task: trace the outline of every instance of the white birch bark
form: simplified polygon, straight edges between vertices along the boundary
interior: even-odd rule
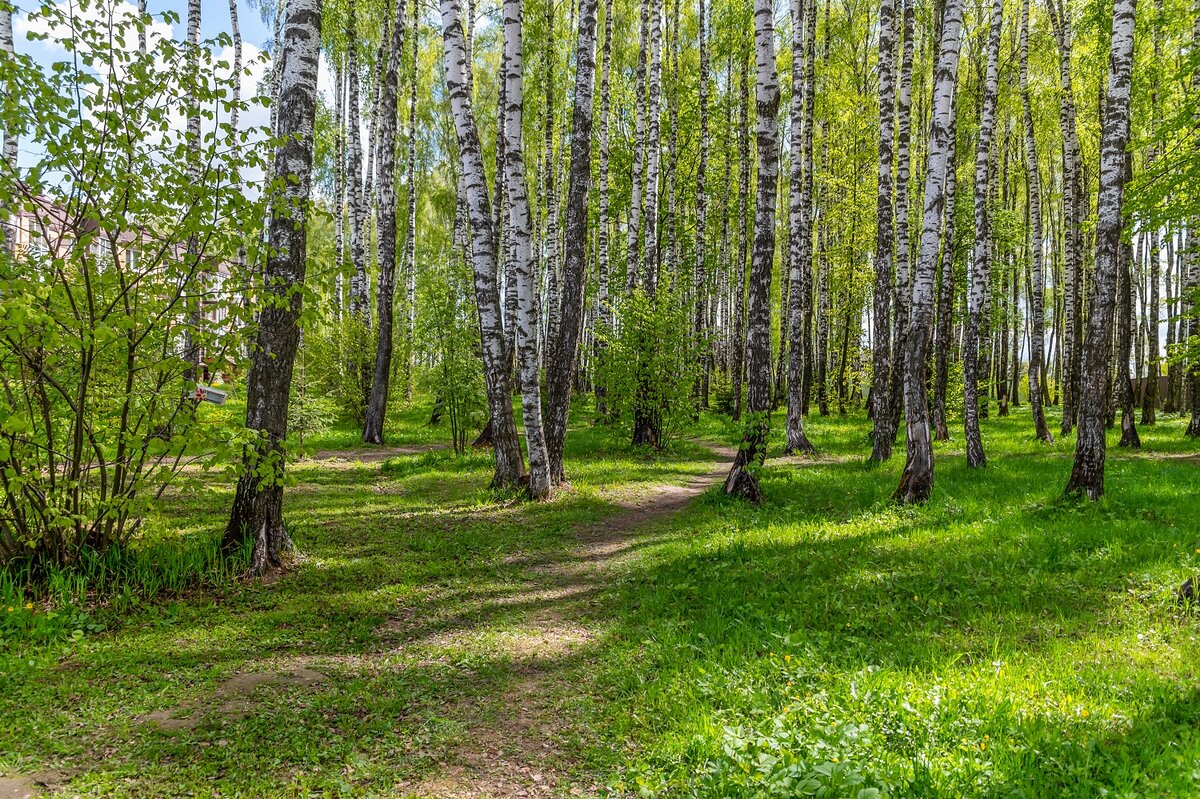
[[[919,252],[913,276],[910,323],[905,339],[904,365],[905,381],[905,411],[907,434],[907,463],[894,497],[907,504],[927,501],[933,488],[934,466],[926,385],[926,364],[932,318],[935,275],[941,244],[946,175],[950,165],[953,106],[955,97],[962,22],[961,0],[947,0],[944,8],[938,56],[935,67],[931,138],[927,159],[924,210]]]
[[[749,297],[749,322],[747,344],[749,358],[747,416],[742,442],[725,484],[725,493],[758,502],[762,496],[755,472],[762,467],[765,459],[771,401],[771,303],[770,299],[775,243],[775,213],[778,176],[778,123],[779,89],[776,70],[772,0],[755,0],[754,14],[755,24],[757,138],[758,162],[753,257]]]
[[[1113,318],[1121,245],[1123,192],[1126,176],[1126,150],[1130,134],[1130,108],[1136,0],[1114,0],[1114,9],[1105,111],[1101,134],[1099,199],[1097,205],[1096,252],[1080,384],[1077,439],[1073,469],[1066,488],[1066,494],[1084,495],[1095,501],[1103,494],[1106,447],[1105,418],[1110,392]]]
[[[967,319],[963,342],[964,394],[964,426],[968,467],[980,468],[987,464],[979,426],[979,402],[978,391],[979,343],[989,290],[991,242],[988,203],[990,184],[990,148],[995,125],[1000,36],[1002,20],[1002,2],[993,2],[983,100],[980,115],[980,129],[975,152],[974,220],[975,235],[968,274]]]
[[[495,467],[493,486],[518,485],[525,471],[511,404],[510,378],[505,360],[506,349],[499,295],[495,238],[485,171],[466,70],[465,38],[456,0],[441,0],[441,12],[447,85],[459,148],[460,167],[465,179],[465,190],[473,240],[471,250],[475,292],[479,315],[485,376],[492,426]]]

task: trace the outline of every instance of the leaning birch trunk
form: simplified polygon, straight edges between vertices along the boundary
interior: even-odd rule
[[[263,433],[247,451],[224,541],[225,552],[237,552],[248,538],[252,538],[251,571],[259,575],[280,566],[282,555],[293,546],[283,523],[282,508],[289,397],[295,356],[300,336],[299,322],[303,292],[295,290],[304,285],[307,253],[307,219],[314,145],[314,127],[322,9],[321,0],[290,0],[279,57],[285,62],[278,88],[278,126],[284,142],[276,154],[273,171],[282,194],[271,205],[264,290],[274,299],[261,310],[247,383],[246,428]]]
[[[792,36],[792,99],[791,103],[789,224],[790,274],[787,278],[790,285],[788,306],[781,309],[781,314],[787,314],[790,336],[787,365],[787,379],[786,454],[798,452],[813,453],[815,449],[805,434],[803,422],[803,397],[806,348],[804,337],[805,294],[809,289],[810,280],[806,280],[806,273],[811,276],[811,194],[805,193],[805,169],[811,171],[811,163],[806,164],[804,156],[804,140],[807,126],[812,122],[804,118],[806,96],[811,89],[806,83],[807,71],[802,59],[806,51],[805,45],[806,1],[791,0]]]
[[[1197,236],[1197,229],[1200,219],[1193,217],[1188,227],[1185,261],[1187,265],[1186,291],[1184,298],[1191,296],[1191,308],[1187,319],[1188,337],[1184,340],[1194,342],[1200,337],[1200,240]],[[1200,437],[1200,354],[1193,351],[1189,363],[1190,397],[1190,419],[1186,434],[1193,438]],[[1194,0],[1193,9],[1193,52],[1200,52],[1200,0]],[[1200,94],[1200,66],[1193,71],[1192,80],[1193,95]]]
[[[962,11],[960,0],[946,0],[938,56],[935,69],[931,137],[927,159],[924,209],[920,248],[913,276],[911,319],[905,339],[904,365],[905,381],[905,411],[907,436],[907,463],[894,497],[906,504],[923,502],[929,499],[934,483],[934,467],[926,383],[926,365],[930,325],[932,320],[934,277],[940,250],[945,182],[951,149],[950,142],[961,33]]]
[[[988,203],[991,172],[989,166],[991,141],[994,130],[996,110],[1000,36],[1002,20],[1002,2],[995,0],[992,11],[984,94],[982,103],[980,129],[975,151],[974,222],[975,235],[968,274],[967,319],[963,339],[964,401],[964,429],[968,467],[981,468],[987,465],[979,424],[979,343],[989,289],[991,242]]]
[[[551,483],[557,486],[566,482],[563,458],[572,387],[582,324],[585,283],[585,255],[587,247],[588,199],[591,179],[591,155],[597,0],[581,0],[579,9],[574,104],[571,127],[570,166],[566,210],[565,247],[561,303],[562,307],[558,338],[551,341],[550,357],[546,374],[548,404],[547,423],[547,444]]]
[[[377,312],[378,326],[374,370],[365,418],[363,438],[365,442],[382,445],[384,441],[384,426],[388,397],[394,341],[393,330],[396,266],[397,221],[398,211],[395,190],[395,155],[397,134],[399,69],[404,48],[405,16],[402,5],[395,18],[380,97],[378,117],[377,188],[377,240],[379,274],[378,281]]]
[[[878,147],[879,158],[878,171],[877,222],[873,315],[871,410],[873,422],[873,444],[870,461],[883,462],[891,457],[895,433],[891,426],[892,415],[888,398],[891,364],[890,341],[890,296],[892,291],[893,235],[893,197],[892,174],[895,97],[894,73],[895,49],[895,0],[882,0],[880,7],[879,60],[878,77],[880,129]]]
[[[1037,441],[1053,444],[1053,437],[1047,425],[1041,394],[1040,384],[1044,353],[1044,263],[1040,179],[1036,141],[1028,74],[1028,34],[1030,7],[1029,0],[1024,0],[1020,36],[1020,83],[1024,122],[1026,154],[1028,167],[1027,176],[1030,229],[1030,350],[1028,378],[1031,408]]]
[[[495,467],[492,485],[498,487],[519,484],[524,476],[524,467],[511,402],[511,382],[505,358],[506,351],[497,275],[496,244],[484,166],[469,85],[466,79],[466,63],[463,27],[455,0],[442,0],[441,7],[447,85],[459,148],[461,170],[464,176],[473,240],[471,251],[474,287],[480,320],[481,342],[492,432]]]
[[[523,59],[522,54],[523,0],[505,0],[503,7],[504,21],[505,104],[503,123],[505,132],[504,173],[509,214],[510,236],[518,286],[517,355],[526,441],[529,459],[529,497],[536,500],[549,497],[551,483],[545,436],[543,431],[537,349],[537,317],[534,298],[534,268],[531,241],[531,222],[523,155]]]
[[[747,340],[749,356],[747,414],[742,442],[724,487],[725,493],[758,502],[763,498],[757,475],[765,460],[771,401],[771,319],[770,294],[775,244],[775,212],[778,172],[778,120],[779,90],[776,72],[773,21],[774,12],[772,0],[755,0],[755,38],[757,85],[756,91],[758,164],[753,256],[749,297],[749,324]]]
[[[1105,412],[1108,405],[1112,354],[1112,330],[1116,284],[1118,279],[1122,225],[1122,203],[1125,178],[1125,151],[1129,141],[1131,79],[1136,0],[1115,0],[1105,113],[1102,126],[1100,157],[1100,187],[1097,208],[1096,253],[1080,385],[1077,441],[1073,469],[1065,490],[1068,495],[1084,495],[1095,501],[1103,494],[1106,447]]]

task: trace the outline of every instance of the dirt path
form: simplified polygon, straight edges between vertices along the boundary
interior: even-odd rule
[[[517,629],[507,631],[500,642],[511,666],[511,684],[499,697],[471,696],[446,712],[465,721],[468,731],[434,776],[417,783],[400,786],[404,796],[443,799],[508,799],[512,797],[594,796],[601,786],[569,784],[556,738],[570,729],[562,705],[573,689],[556,670],[555,665],[585,649],[596,635],[584,612],[590,596],[603,588],[619,563],[631,556],[640,534],[655,522],[679,511],[698,495],[723,480],[736,451],[707,444],[717,455],[712,470],[681,485],[658,485],[616,498],[620,510],[604,519],[576,528],[578,543],[567,555],[529,565],[534,578],[528,589],[492,602],[527,604],[531,609]]]
[[[396,457],[422,454],[428,452],[448,449],[448,445],[444,443],[421,444],[398,446],[367,447],[342,450],[318,450],[311,455],[309,459],[319,461],[330,461],[339,460],[351,462],[359,462],[368,464],[381,462]]]

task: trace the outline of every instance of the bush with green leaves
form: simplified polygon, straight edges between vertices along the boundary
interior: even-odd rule
[[[658,434],[657,446],[666,448],[694,418],[695,410],[693,387],[699,371],[699,360],[691,334],[690,309],[680,291],[661,291],[653,298],[638,289],[619,304],[615,330],[602,334],[608,343],[597,363],[597,382],[606,388],[611,410],[610,422],[631,425],[639,408],[650,418]]]
[[[24,559],[49,566],[76,563],[89,552],[127,545],[145,523],[150,508],[194,452],[218,452],[231,442],[228,430],[207,425],[196,411],[198,353],[217,370],[240,348],[239,248],[247,245],[250,264],[257,256],[255,223],[263,218],[261,204],[246,179],[264,168],[265,132],[236,132],[227,124],[232,84],[210,54],[222,41],[193,47],[152,35],[145,54],[127,46],[154,22],[150,17],[98,8],[85,1],[69,7],[47,3],[28,13],[31,28],[66,50],[67,58],[45,69],[24,55],[0,55],[9,93],[1,107],[5,129],[20,137],[34,161],[0,168],[0,208],[4,208],[7,245],[0,252],[0,560]],[[193,140],[181,126],[189,112],[202,116],[202,137]]]

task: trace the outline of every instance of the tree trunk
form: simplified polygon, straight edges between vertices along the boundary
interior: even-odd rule
[[[740,102],[740,117],[737,129],[739,170],[737,230],[738,242],[736,261],[730,269],[733,317],[731,350],[731,388],[733,396],[733,420],[740,420],[743,408],[743,382],[746,375],[746,295],[748,244],[747,224],[750,184],[749,177],[750,163],[749,140],[749,94],[746,62],[743,58],[738,91]]]
[[[946,175],[945,202],[945,233],[943,237],[943,251],[941,261],[941,278],[938,292],[935,337],[935,364],[933,422],[935,441],[949,441],[949,433],[946,418],[945,399],[948,385],[954,291],[953,286],[954,241],[955,231],[955,200],[957,184],[957,175],[954,167],[955,135],[953,131],[950,138],[951,144],[950,166]]]
[[[776,71],[773,22],[774,12],[772,0],[755,0],[754,10],[757,87],[756,96],[758,165],[753,257],[749,297],[748,353],[749,357],[747,415],[742,442],[724,487],[727,494],[758,502],[762,497],[757,475],[765,460],[771,401],[771,306],[770,295],[775,244],[775,214],[778,173],[778,120],[779,90]]]
[[[786,435],[786,454],[798,452],[813,453],[815,449],[805,434],[803,419],[805,362],[807,353],[804,332],[804,320],[811,292],[812,228],[811,153],[811,144],[806,158],[805,139],[811,130],[812,119],[806,116],[807,97],[812,91],[808,60],[811,56],[806,46],[806,19],[816,13],[805,0],[791,0],[793,62],[790,146],[790,249],[789,304],[780,311],[789,317],[791,337],[788,358]]]
[[[635,140],[633,144],[633,168],[631,180],[631,197],[627,238],[626,275],[626,295],[631,294],[637,285],[640,257],[640,240],[643,206],[643,181],[648,143],[646,132],[647,60],[650,35],[650,4],[656,0],[641,0],[640,23],[640,42],[635,87]]]
[[[598,367],[603,367],[603,353],[607,346],[606,338],[612,331],[612,303],[610,291],[611,273],[609,243],[610,224],[609,215],[611,189],[609,179],[611,95],[610,91],[613,29],[613,0],[604,0],[604,41],[602,49],[600,129],[599,134],[599,188],[597,246],[598,299],[595,329],[594,360]],[[607,417],[607,386],[602,378],[595,381],[596,414],[600,418]]]
[[[582,321],[582,310],[585,286],[585,255],[587,248],[588,197],[591,179],[591,155],[597,0],[581,0],[578,21],[579,26],[576,49],[575,100],[572,119],[570,168],[566,211],[565,250],[562,292],[562,314],[558,340],[552,340],[546,375],[548,401],[547,442],[551,484],[558,485],[566,482],[563,457],[571,394]]]
[[[273,172],[283,194],[270,206],[272,210],[268,230],[269,255],[266,264],[266,289],[276,300],[263,305],[247,385],[247,428],[264,433],[247,451],[243,477],[239,479],[231,516],[223,538],[226,552],[238,551],[248,537],[252,540],[251,571],[259,575],[280,566],[282,554],[293,547],[282,520],[283,479],[286,457],[287,414],[294,361],[300,335],[299,324],[303,292],[294,290],[304,285],[307,253],[307,215],[311,178],[322,8],[320,0],[290,0],[278,58],[284,62],[278,89],[278,127],[284,142],[276,154]]]
[[[1129,370],[1132,353],[1133,320],[1135,313],[1132,278],[1133,260],[1133,243],[1123,241],[1120,246],[1118,265],[1116,309],[1117,317],[1117,360],[1115,400],[1121,411],[1121,435],[1119,446],[1140,450],[1141,444],[1134,417],[1134,394],[1132,377]],[[1132,179],[1132,155],[1126,152],[1125,163],[1125,179],[1127,183]]]
[[[708,11],[705,0],[698,0],[699,48],[699,85],[698,92],[699,150],[696,181],[696,222],[695,259],[693,273],[693,345],[701,360],[701,375],[697,379],[693,394],[703,408],[705,375],[709,367],[711,349],[707,344],[707,308],[708,304],[706,255],[708,198],[706,181],[707,177],[709,146],[709,108]]]
[[[895,0],[882,0],[880,8],[878,86],[880,118],[877,211],[877,233],[875,254],[874,313],[872,346],[873,372],[871,390],[873,434],[872,462],[883,462],[891,457],[895,435],[889,398],[892,362],[891,351],[890,301],[893,288],[893,200],[892,169],[895,122],[894,116],[896,97],[894,81],[895,57]]]
[[[460,164],[464,176],[473,238],[472,254],[475,294],[480,318],[481,340],[490,416],[492,421],[495,462],[493,486],[499,487],[518,484],[525,474],[512,408],[510,376],[505,359],[506,350],[497,277],[496,244],[484,166],[469,85],[466,80],[466,62],[463,30],[455,0],[442,0],[441,7],[447,84],[459,147]]]
[[[650,36],[650,60],[648,90],[647,136],[646,146],[647,160],[645,191],[646,198],[645,217],[645,261],[643,275],[643,288],[650,297],[656,296],[659,271],[659,251],[658,234],[660,143],[662,48],[662,25],[661,0],[649,0],[651,7]]]
[[[963,343],[964,399],[964,429],[968,467],[980,468],[987,464],[979,426],[979,344],[990,275],[990,221],[988,215],[990,146],[995,124],[1000,35],[1002,22],[1002,1],[994,0],[988,48],[988,60],[980,120],[980,129],[975,155],[974,223],[975,235],[970,264],[968,282],[967,319]]]
[[[1043,366],[1044,336],[1043,332],[1044,312],[1044,255],[1041,210],[1040,175],[1028,74],[1028,54],[1029,0],[1024,0],[1020,36],[1020,83],[1025,135],[1030,241],[1031,284],[1030,325],[1029,393],[1036,440],[1053,444],[1053,437],[1048,428],[1042,403],[1040,382]]]
[[[395,190],[395,142],[397,135],[399,69],[404,48],[405,18],[402,5],[396,13],[380,97],[377,123],[379,130],[377,160],[378,191],[377,206],[377,241],[379,270],[377,305],[378,325],[375,364],[365,419],[363,437],[365,442],[382,445],[384,441],[384,432],[394,341],[393,331],[398,211]]]
[[[931,138],[927,160],[924,211],[919,254],[913,277],[911,320],[905,340],[905,412],[907,431],[907,463],[894,497],[907,504],[923,502],[929,498],[934,483],[934,465],[929,425],[926,383],[926,366],[930,326],[932,321],[934,276],[941,243],[941,226],[944,207],[946,173],[954,165],[949,163],[962,17],[961,0],[946,0],[942,20],[939,53],[935,67]]]
[[[904,350],[904,339],[910,313],[909,304],[912,283],[911,278],[909,227],[909,199],[912,81],[915,16],[913,0],[904,0],[902,16],[902,32],[903,40],[897,100],[897,148],[895,214],[895,290],[892,352],[897,361],[892,370],[888,399],[891,416],[889,423],[894,441],[898,428],[903,402],[903,371],[897,362]]]
[[[348,215],[350,231],[350,253],[353,270],[350,283],[350,315],[369,330],[371,325],[369,276],[366,269],[365,246],[366,209],[363,193],[363,155],[361,139],[359,74],[356,0],[349,0],[347,15],[346,44],[347,52],[348,112],[349,164],[346,182]]]
[[[537,352],[537,318],[534,301],[534,258],[531,247],[531,223],[523,155],[523,0],[505,0],[503,8],[504,20],[504,73],[506,105],[503,122],[505,131],[504,166],[512,248],[516,266],[519,300],[516,349],[522,399],[522,407],[529,460],[529,496],[536,500],[548,498],[551,486],[551,477],[541,411],[541,398]]]
[[[1115,0],[1106,106],[1101,135],[1100,166],[1100,192],[1097,206],[1096,257],[1089,303],[1090,310],[1081,379],[1077,441],[1074,464],[1065,492],[1098,500],[1103,493],[1106,442],[1104,418],[1109,396],[1115,290],[1120,270],[1122,218],[1122,198],[1126,174],[1125,151],[1129,141],[1131,78],[1136,0]]]
[[[407,296],[405,321],[404,380],[406,400],[411,402],[413,394],[412,370],[413,366],[416,309],[415,298],[416,272],[416,253],[415,248],[417,224],[416,203],[418,185],[416,152],[417,138],[417,92],[419,73],[419,16],[417,0],[412,0],[411,33],[412,44],[411,57],[411,78],[409,102],[408,156],[407,177],[408,188],[407,209],[408,223],[405,236],[405,262],[404,273]]]

